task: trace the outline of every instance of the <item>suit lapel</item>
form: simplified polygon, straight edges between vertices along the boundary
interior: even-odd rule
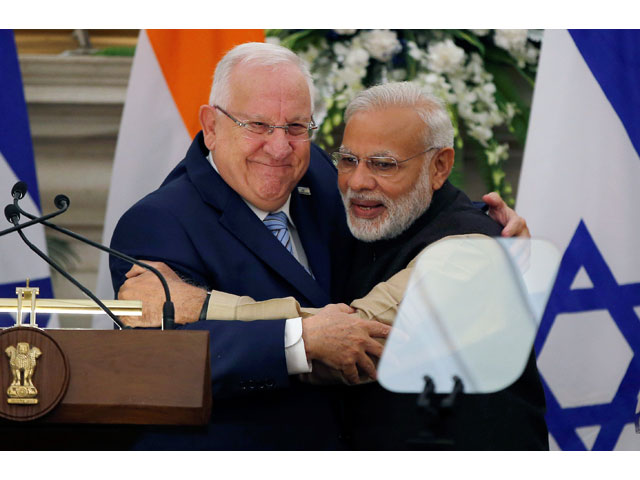
[[[230,195],[219,222],[242,243],[305,297],[311,305],[324,305],[330,302],[329,296],[305,270],[302,266],[286,249],[264,225],[261,221],[249,208],[239,195]]]
[[[305,220],[305,215],[298,215],[298,219],[294,219],[313,272],[320,283],[316,282],[265,226],[262,222],[250,209],[239,195],[228,186],[211,166],[207,159],[208,152],[202,143],[202,134],[198,133],[184,161],[190,180],[196,187],[203,201],[222,213],[220,217],[220,224],[265,263],[299,292],[303,304],[322,306],[330,302],[328,283],[328,273],[323,269],[328,269],[328,255],[322,252],[327,248],[318,237],[314,237],[316,229],[312,222]]]
[[[291,205],[290,209],[292,218],[295,223],[301,241],[311,270],[317,281],[326,292],[330,292],[330,261],[328,240],[321,235],[318,227],[317,212],[313,212],[314,208],[320,207],[314,203],[310,195],[301,195],[296,188],[292,192]]]

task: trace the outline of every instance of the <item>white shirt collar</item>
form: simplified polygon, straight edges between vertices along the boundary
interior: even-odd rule
[[[279,209],[275,212],[264,211],[255,206],[245,199],[241,197],[247,205],[256,215],[262,222],[266,217],[270,213],[284,212],[287,217],[289,224],[295,228],[295,224],[292,220],[290,213],[290,205],[291,195],[289,195],[284,205]],[[211,164],[219,175],[219,172],[215,163],[212,156],[211,152],[209,152],[208,159]]]

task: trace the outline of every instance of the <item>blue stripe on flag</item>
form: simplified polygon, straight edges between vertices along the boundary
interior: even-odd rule
[[[37,180],[34,157],[26,105],[14,36],[12,30],[0,30],[0,153],[5,160],[17,178],[27,183],[30,197],[41,212],[41,204]],[[32,279],[29,285],[40,288],[39,297],[46,298],[53,298],[51,278]],[[18,283],[10,283],[0,284],[0,297],[16,298],[16,287],[26,285],[24,280]],[[11,185],[8,179],[0,177],[0,197],[9,202]],[[15,319],[9,314],[0,314],[0,327],[12,326]],[[25,258],[24,263],[25,272],[29,270],[38,259]],[[50,315],[40,315],[37,324],[42,327],[48,324]],[[11,279],[19,278],[25,273],[7,272],[1,272],[9,275],[0,278]],[[15,255],[15,251],[0,251],[0,257]]]
[[[14,36],[12,30],[0,30],[0,109],[2,113],[0,117],[0,151],[18,178],[27,183],[31,197],[41,211],[40,197],[37,187],[35,164],[27,111]],[[9,192],[0,192],[4,195]]]
[[[640,30],[570,30],[570,35],[601,88],[622,122],[638,155],[640,155],[640,121],[638,121],[640,108]]]

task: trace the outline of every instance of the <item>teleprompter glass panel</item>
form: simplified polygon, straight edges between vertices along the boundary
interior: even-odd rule
[[[423,391],[425,374],[432,378],[437,393],[448,393],[454,388],[453,376],[461,378],[466,393],[490,393],[507,387],[521,375],[532,349],[533,342],[561,259],[558,249],[544,240],[491,238],[478,235],[447,237],[431,245],[423,251],[414,269],[378,367],[378,380],[384,388],[396,392],[417,393]]]

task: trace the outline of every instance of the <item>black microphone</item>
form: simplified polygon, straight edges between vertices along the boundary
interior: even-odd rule
[[[23,199],[28,190],[27,185],[25,182],[19,181],[12,187],[11,194],[14,199],[17,200]]]
[[[19,221],[20,215],[18,208],[12,204],[8,204],[5,208],[4,212],[6,217],[9,222],[13,224]]]
[[[165,302],[163,306],[163,316],[162,329],[174,329],[175,325],[175,309],[171,299],[169,287],[163,275],[155,268],[147,264],[127,255],[86,238],[76,233],[54,224],[47,221],[47,218],[39,219],[20,208],[18,204],[18,200],[14,198],[14,205],[20,213],[33,220],[20,226],[22,227],[35,222],[40,223],[63,234],[108,253],[116,257],[146,269],[154,273],[161,282],[165,295]],[[55,206],[59,209],[68,209],[70,204],[70,200],[66,195],[60,194],[55,197],[54,202]]]
[[[41,258],[89,297],[109,316],[120,329],[126,328],[118,318],[106,305],[94,295],[85,287],[32,243],[30,242],[22,231],[22,229],[18,229],[17,231],[24,243]],[[20,226],[19,221],[20,217],[19,208],[14,205],[10,204],[5,207],[5,215],[8,220],[16,226]]]
[[[60,194],[54,198],[54,205],[60,210],[64,209],[66,210],[70,205],[70,200],[66,195]]]

